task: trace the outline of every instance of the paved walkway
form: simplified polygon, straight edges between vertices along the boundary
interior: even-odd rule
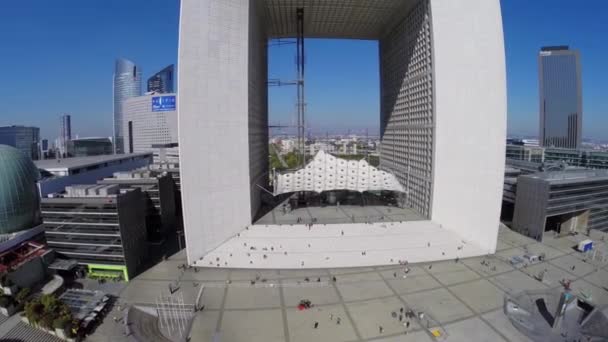
[[[407,260],[412,263],[423,262],[431,260],[450,260],[488,254],[472,241],[466,241],[458,234],[432,221],[405,221],[403,222],[387,222],[336,224],[315,224],[311,226],[303,224],[285,225],[254,225],[247,228],[212,251],[196,262],[196,266],[209,267],[291,269],[304,268],[325,268],[386,265],[398,265],[400,260]]]
[[[186,262],[183,251],[135,278],[121,293],[121,302],[138,303],[153,303],[160,292],[179,279],[184,301],[193,303],[202,283],[205,287],[202,300],[206,309],[197,313],[191,333],[192,341],[236,342],[245,341],[286,341],[290,342],[311,341],[379,341],[384,342],[399,341],[529,341],[511,325],[502,311],[504,296],[524,290],[561,287],[559,281],[565,278],[572,279],[573,293],[590,295],[594,304],[608,304],[608,270],[606,265],[597,264],[571,248],[584,236],[555,239],[547,237],[542,244],[501,227],[497,253],[492,256],[410,265],[407,273],[399,266],[305,270],[260,270],[207,268],[198,271],[177,269]],[[435,322],[430,327],[438,329],[443,335],[440,339],[433,337],[424,320],[411,319],[409,328],[399,321],[400,308],[422,311]],[[508,262],[511,256],[527,253],[545,253],[547,259],[543,262],[525,267],[514,267]],[[91,340],[119,342],[126,340],[119,332],[112,336],[112,321],[99,328]],[[298,311],[297,306],[301,299],[309,299],[314,306],[310,310]],[[542,283],[534,278],[542,270],[545,274]]]

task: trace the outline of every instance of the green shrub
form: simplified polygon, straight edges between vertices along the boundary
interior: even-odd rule
[[[59,316],[61,317],[55,319],[53,322],[52,326],[55,330],[56,329],[66,330],[66,329],[71,322],[71,317],[67,316]]]
[[[48,329],[52,329],[55,318],[51,315],[43,314],[40,320],[40,325],[45,328]]]
[[[38,299],[25,303],[25,315],[32,324],[37,324],[39,323],[42,316],[43,315],[44,307],[40,302]]]
[[[51,315],[57,311],[61,303],[54,294],[45,294],[43,296],[42,294],[40,301],[43,306],[44,306],[44,310],[45,314],[47,314]]]
[[[26,298],[28,297],[30,293],[30,289],[28,288],[22,288],[17,294],[15,298],[17,302],[21,303],[25,302]]]

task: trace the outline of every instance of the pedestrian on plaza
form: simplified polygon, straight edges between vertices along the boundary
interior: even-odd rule
[[[317,329],[319,324],[319,322],[315,322],[314,325],[314,329]]]

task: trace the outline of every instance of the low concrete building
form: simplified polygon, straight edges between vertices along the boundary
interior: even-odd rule
[[[42,172],[42,180],[39,181],[38,186],[41,197],[45,197],[49,194],[54,193],[63,192],[66,186],[77,184],[95,184],[98,180],[111,176],[114,172],[134,170],[140,168],[148,166],[153,160],[152,153],[149,152],[145,153],[141,153],[114,155],[105,155],[59,159],[55,159],[35,161],[35,165]]]
[[[67,186],[65,194],[54,194],[52,198],[43,198],[41,205],[42,214],[48,246],[54,248],[58,254],[71,258],[88,267],[90,273],[110,277],[121,277],[127,281],[139,271],[147,256],[147,234],[145,222],[145,199],[140,189],[119,189],[119,185],[105,185],[83,185]]]
[[[121,189],[128,188],[139,188],[145,197],[146,207],[146,218],[147,234],[149,242],[160,242],[170,237],[175,233],[176,215],[176,191],[175,184],[172,177],[167,173],[156,173],[149,171],[144,171],[139,170],[130,172],[116,172],[112,178],[106,178],[98,182],[98,184],[113,184],[118,185]]]
[[[512,229],[540,241],[545,231],[555,231],[560,234],[567,234],[571,232],[585,232],[592,229],[608,231],[608,171],[602,170],[568,170],[564,171],[541,172],[517,177],[516,185]]]

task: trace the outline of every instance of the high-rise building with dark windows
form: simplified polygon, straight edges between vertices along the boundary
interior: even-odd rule
[[[67,151],[68,144],[71,140],[71,116],[68,114],[63,114],[60,119],[60,134],[59,139],[60,147],[60,152],[62,157],[67,157],[68,152]]]
[[[141,69],[133,62],[123,58],[116,59],[113,83],[114,109],[114,143],[115,153],[124,153],[123,148],[123,139],[122,104],[125,99],[141,95]]]
[[[18,126],[12,125],[14,126],[8,126],[0,127],[0,144],[11,146],[16,148],[33,160],[39,159],[39,149],[38,145],[40,141],[40,129],[36,127]]]
[[[175,65],[171,64],[149,78],[147,82],[147,92],[166,93],[174,93],[174,66]]]
[[[541,146],[576,149],[580,147],[582,138],[582,95],[580,53],[576,50],[571,50],[566,46],[542,47],[539,56],[539,67],[540,131],[539,138]]]

